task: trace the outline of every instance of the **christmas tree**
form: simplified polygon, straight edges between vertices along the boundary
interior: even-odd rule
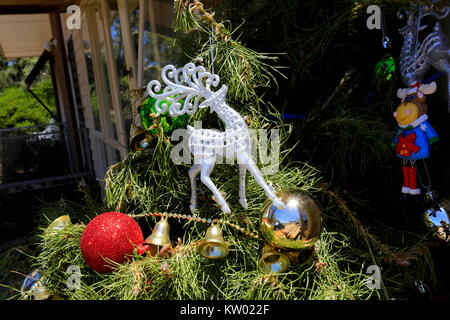
[[[65,201],[43,207],[41,227],[36,236],[36,254],[30,256],[34,267],[41,269],[46,288],[52,296],[76,300],[119,299],[217,299],[349,300],[430,298],[447,293],[445,278],[437,277],[434,252],[449,249],[436,236],[435,230],[426,223],[422,202],[414,198],[402,199],[397,191],[399,173],[398,162],[390,145],[395,133],[392,115],[399,102],[394,93],[401,85],[397,72],[386,76],[386,70],[392,70],[392,60],[375,69],[376,62],[387,52],[381,49],[369,52],[378,38],[368,38],[366,7],[372,3],[305,1],[225,1],[212,7],[205,1],[174,1],[175,19],[174,29],[179,35],[175,44],[183,53],[178,66],[191,62],[220,77],[220,85],[227,85],[226,103],[244,119],[253,136],[254,149],[263,154],[255,158],[266,179],[275,190],[295,190],[316,203],[320,209],[321,221],[320,235],[304,250],[289,250],[271,247],[267,249],[287,258],[289,266],[278,272],[270,269],[270,261],[262,259],[264,246],[272,244],[264,233],[263,222],[265,212],[272,204],[256,179],[248,174],[245,181],[247,208],[243,207],[238,189],[240,178],[238,165],[224,162],[215,166],[210,177],[231,209],[227,214],[206,185],[197,182],[198,197],[195,209],[191,211],[191,188],[189,173],[193,159],[186,160],[181,142],[173,139],[174,131],[188,126],[226,130],[222,123],[207,107],[180,119],[156,110],[164,105],[142,91],[135,94],[145,132],[123,160],[110,168],[105,176],[106,198],[103,203],[94,202],[85,186],[85,203],[76,204]],[[108,261],[113,267],[110,272],[95,272],[82,252],[83,235],[92,220],[105,212],[120,212],[137,221],[145,240],[134,244],[131,255],[120,263]],[[217,224],[220,228],[228,254],[220,259],[206,258],[199,249],[208,229]],[[170,226],[170,243],[159,246],[151,245],[149,236],[156,231],[156,224],[167,220]],[[71,222],[60,228],[48,227],[49,223],[61,215],[69,215]],[[400,7],[394,4],[385,10],[385,15],[393,15]],[[373,277],[374,265],[381,273],[379,280]],[[392,33],[390,41],[401,44],[401,39]],[[174,164],[174,149],[183,160]],[[77,278],[68,285],[68,277],[75,274]],[[398,53],[391,49],[390,56],[397,57]],[[443,103],[434,99],[435,106]]]

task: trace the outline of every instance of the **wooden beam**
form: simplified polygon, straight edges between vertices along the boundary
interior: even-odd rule
[[[24,14],[45,13],[49,13],[54,12],[61,13],[66,12],[68,6],[73,5],[80,5],[81,0],[41,0],[23,0],[19,1],[15,0],[0,0],[0,14]]]

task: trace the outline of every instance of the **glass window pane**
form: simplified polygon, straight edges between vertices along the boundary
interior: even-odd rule
[[[173,2],[166,0],[162,1],[148,0],[146,18],[144,40],[144,66],[143,75],[144,85],[154,79],[160,79],[161,70],[165,65],[170,64],[177,65],[181,53],[179,47],[174,45],[173,19],[174,21]]]

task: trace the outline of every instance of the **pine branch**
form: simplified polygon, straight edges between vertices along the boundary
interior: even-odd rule
[[[201,33],[206,37],[212,36],[214,40],[214,46],[212,49],[209,37],[200,48],[200,53],[191,60],[202,63],[207,63],[209,70],[212,70],[212,64],[218,67],[214,70],[220,77],[222,82],[227,84],[228,88],[228,98],[238,101],[248,101],[252,99],[258,102],[262,102],[257,93],[257,88],[268,88],[272,82],[277,87],[277,83],[273,73],[277,73],[284,77],[277,68],[265,61],[275,62],[277,58],[269,54],[260,53],[243,45],[238,41],[233,39],[232,36],[238,29],[232,30],[229,22],[217,22],[214,18],[214,12],[211,13],[205,9],[202,3],[198,0],[186,1],[179,0],[175,2],[175,16],[174,31],[190,32],[194,30]],[[211,61],[211,49],[214,53],[214,61]]]

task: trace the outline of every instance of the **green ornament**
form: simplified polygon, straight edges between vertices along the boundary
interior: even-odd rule
[[[395,74],[395,61],[393,57],[389,54],[387,54],[383,56],[383,58],[376,64],[375,69],[375,74],[377,78],[378,79],[382,81],[391,81]]]
[[[158,118],[156,119],[152,116],[156,115],[156,99],[149,96],[144,101],[141,107],[140,112],[142,123],[146,131],[152,134],[157,134],[158,130],[155,128],[151,128],[155,123],[156,120],[163,129],[164,134],[169,135],[176,129],[185,127],[189,121],[190,117],[187,113],[176,117],[172,117],[169,115],[169,111],[160,114]],[[171,103],[163,99],[161,103],[166,103],[169,108]],[[183,106],[184,102],[182,99],[178,102]]]

